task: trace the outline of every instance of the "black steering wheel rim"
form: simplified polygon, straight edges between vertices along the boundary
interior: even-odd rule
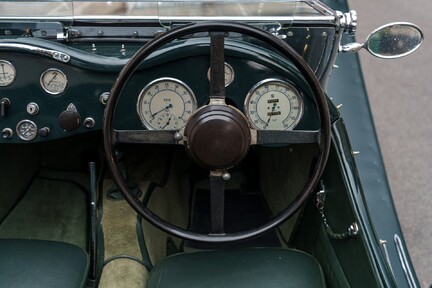
[[[111,90],[105,111],[103,127],[104,147],[109,167],[113,175],[114,180],[130,206],[145,219],[158,228],[174,236],[193,241],[213,243],[232,242],[248,239],[263,234],[280,225],[297,211],[310,196],[319,180],[324,169],[329,153],[331,137],[329,111],[326,97],[318,80],[306,61],[286,43],[274,36],[262,30],[245,24],[230,22],[200,22],[182,26],[165,33],[147,43],[134,55],[122,69]],[[314,96],[320,120],[320,129],[319,150],[311,176],[299,194],[285,209],[261,226],[250,230],[226,234],[200,234],[183,229],[164,220],[142,205],[140,200],[129,188],[119,169],[115,151],[116,146],[113,134],[113,124],[116,105],[123,89],[128,80],[141,63],[149,56],[164,45],[178,38],[198,32],[236,32],[250,36],[265,42],[277,50],[292,62],[307,81]]]

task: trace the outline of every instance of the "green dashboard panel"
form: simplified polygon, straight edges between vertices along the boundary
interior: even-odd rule
[[[127,55],[120,57],[104,56],[80,49],[79,45],[69,45],[27,38],[1,39],[0,43],[10,43],[41,48],[70,56],[70,61],[60,61],[33,51],[13,48],[0,50],[0,59],[11,63],[15,68],[16,80],[10,85],[0,88],[0,99],[9,99],[9,105],[4,106],[4,114],[0,119],[0,131],[12,131],[11,137],[0,137],[0,143],[17,143],[46,141],[102,129],[103,117],[105,107],[100,100],[102,94],[110,91],[119,73],[131,54],[139,49],[139,45],[128,45]],[[188,85],[196,96],[198,107],[207,104],[209,93],[208,69],[210,64],[208,38],[195,38],[187,40],[180,40],[165,46],[143,62],[126,84],[117,105],[115,120],[115,129],[145,129],[137,111],[137,99],[142,89],[153,80],[164,77],[174,78]],[[225,61],[233,67],[236,79],[226,88],[227,102],[243,111],[245,98],[250,89],[257,83],[263,80],[272,78],[285,80],[295,86],[302,96],[304,103],[304,114],[295,129],[317,129],[319,124],[315,106],[307,85],[302,77],[298,76],[297,70],[278,54],[250,43],[234,40],[227,40],[225,47]],[[64,91],[55,95],[44,90],[40,76],[49,69],[55,69],[57,77],[62,71],[67,80],[63,80],[66,85]],[[23,132],[32,129],[40,133],[32,140],[23,140],[16,134],[19,129]],[[69,123],[66,128],[59,123],[64,111],[74,111],[67,115]],[[112,44],[99,43],[97,49],[110,51],[114,49]]]

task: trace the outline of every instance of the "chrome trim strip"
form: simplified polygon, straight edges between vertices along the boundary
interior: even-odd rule
[[[415,280],[405,252],[405,250],[402,244],[402,240],[400,238],[396,233],[394,236],[394,240],[402,267],[404,271],[410,288],[417,288],[416,282]]]
[[[37,54],[49,57],[53,59],[64,63],[68,63],[69,62],[71,58],[69,55],[62,52],[47,49],[35,46],[25,44],[13,43],[0,43],[0,50],[7,49],[12,49],[28,51]]]
[[[385,240],[380,239],[379,242],[380,245],[384,254],[386,260],[391,273],[393,276],[394,279],[394,274],[390,258],[387,247],[387,241]]]
[[[85,16],[63,17],[1,17],[2,20],[59,20],[57,21],[65,20],[69,21],[82,20],[94,20],[98,21],[107,20],[145,20],[162,21],[160,20],[169,21],[204,21],[208,20],[223,21],[287,21],[291,22],[304,21],[321,21],[326,22],[331,21],[335,21],[335,16],[270,16],[266,17],[260,16],[251,17],[245,16],[235,16],[229,17],[225,16],[215,17],[208,17],[202,16],[198,17],[190,16],[165,17],[149,16],[105,16],[107,15],[101,16],[94,15],[90,16]]]

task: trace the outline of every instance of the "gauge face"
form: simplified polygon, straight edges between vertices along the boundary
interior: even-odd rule
[[[37,127],[35,123],[29,120],[21,120],[17,125],[16,130],[17,134],[22,140],[29,141],[33,140],[37,135],[38,132]]]
[[[42,73],[40,80],[41,85],[44,90],[48,93],[53,95],[57,95],[65,91],[68,81],[66,76],[63,72],[59,70],[54,68],[51,68]]]
[[[13,65],[9,62],[4,60],[0,60],[0,86],[3,87],[11,85],[15,80],[16,76],[16,71]]]
[[[178,130],[185,126],[188,119],[196,109],[196,99],[191,89],[185,84],[177,79],[169,78],[160,78],[149,83],[140,93],[137,104],[137,111],[143,124],[150,130]]]
[[[260,130],[291,130],[298,124],[303,112],[303,101],[298,91],[291,85],[283,81],[275,79],[267,79],[256,84],[249,92],[245,100],[245,111],[246,115],[253,127]]]
[[[230,65],[227,63],[225,63],[225,72],[224,77],[225,87],[229,86],[233,81],[235,76],[234,71],[234,70],[231,65]],[[207,75],[209,82],[210,80],[211,69],[209,68]]]

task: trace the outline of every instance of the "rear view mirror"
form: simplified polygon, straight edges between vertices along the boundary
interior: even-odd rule
[[[369,35],[364,43],[351,43],[344,45],[340,48],[340,52],[358,52],[361,48],[365,48],[373,55],[380,58],[391,59],[402,57],[411,54],[419,48],[423,42],[424,37],[422,32],[419,27],[410,23],[398,22],[384,25],[375,30]]]
[[[380,58],[399,58],[410,54],[417,50],[421,45],[423,41],[423,34],[418,27],[410,23],[390,23],[379,28],[372,32],[368,37],[365,43],[364,42],[365,47],[371,54]]]

